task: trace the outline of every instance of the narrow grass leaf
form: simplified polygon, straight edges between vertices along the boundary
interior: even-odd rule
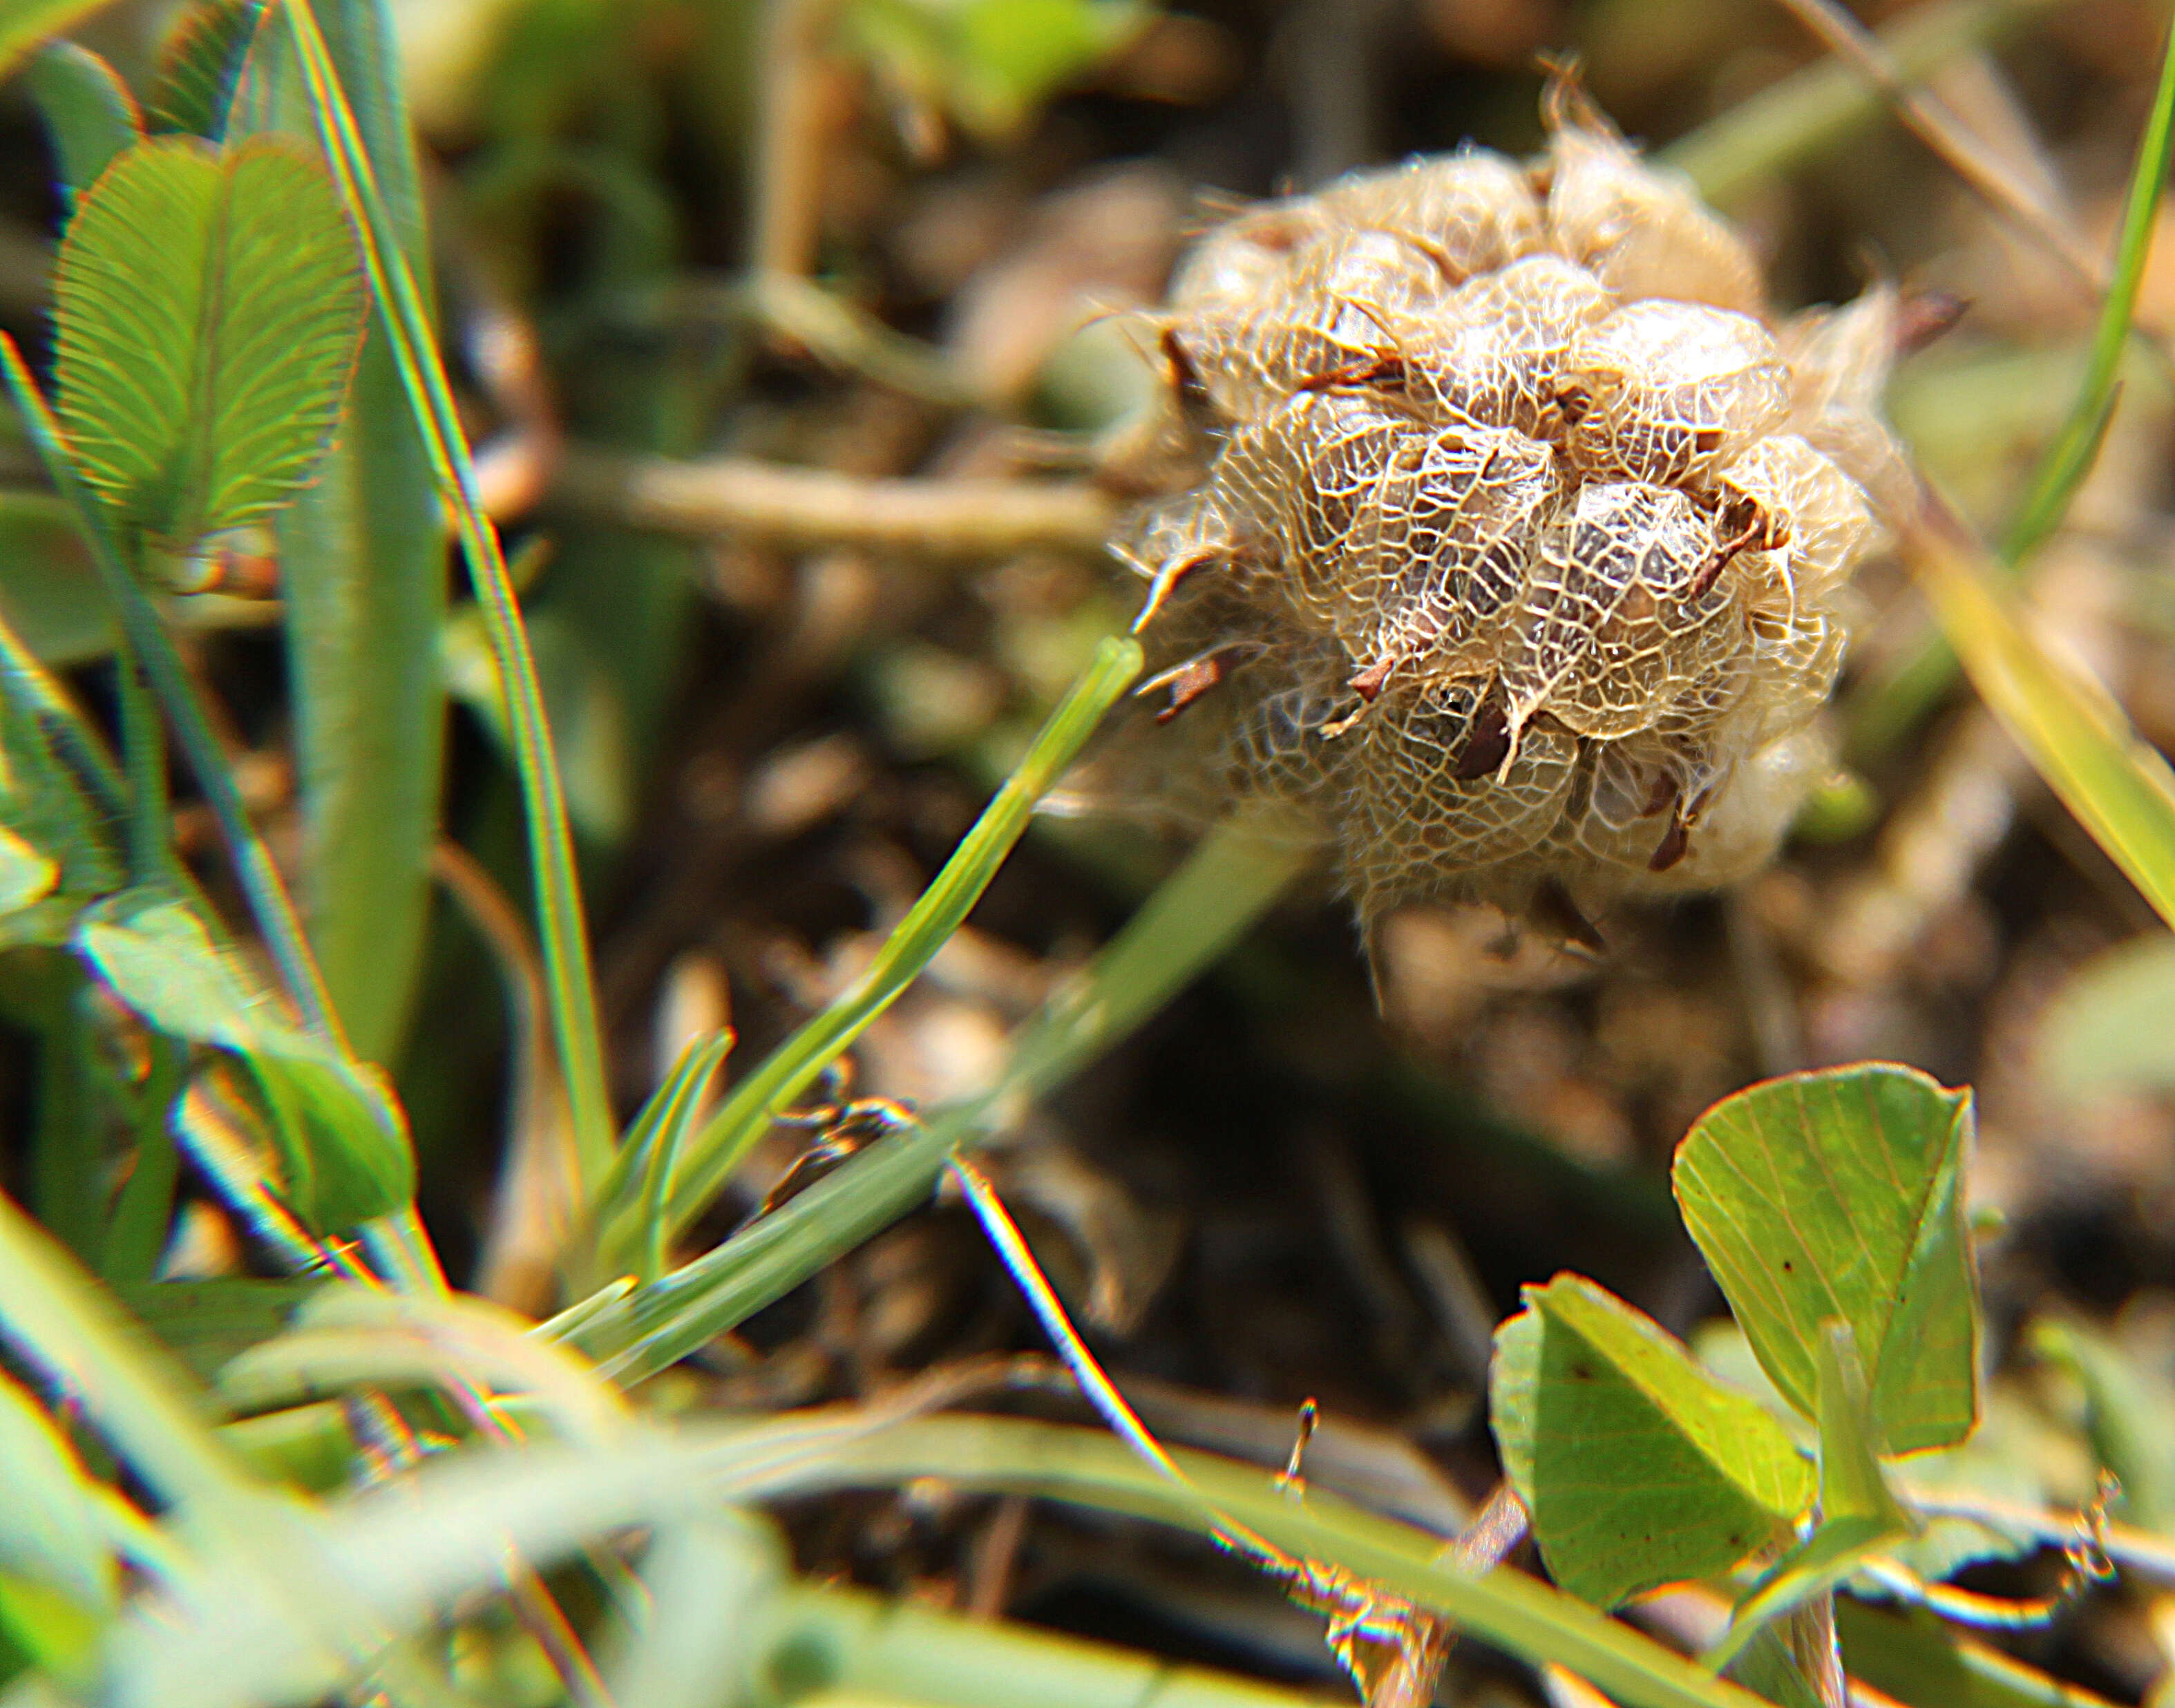
[[[1449,1619],[1462,1630],[1535,1664],[1554,1661],[1631,1708],[1750,1708],[1758,1700],[1567,1594],[1513,1569],[1475,1572],[1453,1563],[1438,1536],[1310,1488],[1301,1500],[1264,1470],[1196,1451],[1172,1455],[1196,1494],[1178,1486],[1105,1431],[996,1417],[936,1417],[894,1423],[881,1429],[838,1434],[813,1450],[790,1451],[784,1429],[767,1450],[753,1429],[720,1446],[738,1462],[731,1472],[719,1465],[720,1483],[741,1499],[777,1499],[841,1488],[889,1487],[925,1474],[968,1488],[1017,1493],[1147,1518],[1201,1532],[1207,1529],[1200,1494],[1215,1512],[1255,1532],[1291,1556],[1328,1564]]]
[[[106,60],[75,44],[61,40],[41,47],[33,58],[25,82],[50,139],[63,192],[71,207],[120,155],[142,136],[142,118],[132,95]]]
[[[515,1314],[475,1297],[410,1294],[338,1284],[319,1288],[298,1310],[289,1330],[245,1349],[219,1372],[218,1395],[236,1412],[265,1411],[357,1390],[474,1386],[498,1394],[518,1395],[563,1439],[597,1445],[622,1434],[630,1418],[621,1396],[560,1344],[532,1335],[532,1325]]]
[[[683,1145],[703,1106],[704,1094],[734,1043],[734,1034],[728,1029],[690,1040],[669,1074],[628,1130],[599,1196],[599,1218],[602,1222],[625,1207],[637,1209],[637,1277],[644,1284],[659,1279],[665,1271],[669,1234],[668,1202],[671,1182]]]
[[[100,1496],[65,1436],[33,1397],[4,1371],[0,1371],[0,1486],[8,1492],[0,1505],[0,1576],[44,1585],[88,1612],[107,1613],[117,1600],[117,1572],[96,1507]]]
[[[953,1149],[978,1143],[1015,1115],[1020,1099],[1044,1095],[1140,1025],[1179,989],[1219,958],[1308,865],[1311,850],[1241,816],[1218,826],[1080,975],[1055,994],[1016,1037],[998,1087],[990,1096],[934,1114],[924,1125],[871,1145],[788,1203],[648,1288],[640,1288],[586,1317],[572,1338],[624,1385],[648,1378],[725,1331],[927,1199]]]
[[[2096,462],[2121,395],[2120,370],[2167,179],[2175,125],[2175,25],[2171,25],[2156,89],[2126,192],[2117,252],[2078,390],[2066,416],[2049,442],[2000,545],[1999,561],[2014,571],[2058,529],[2075,493]],[[1869,755],[1885,752],[1925,717],[1954,681],[1957,648],[1936,636],[1890,668],[1863,692],[1852,735],[1854,748]]]
[[[203,1280],[144,1281],[117,1285],[112,1289],[125,1306],[197,1377],[208,1384],[222,1367],[243,1351],[283,1331],[299,1307],[327,1282],[318,1280],[222,1277]]]
[[[2060,800],[2165,920],[2175,924],[2175,772],[2137,733],[2105,690],[2051,655],[2024,624],[1993,581],[1991,566],[1961,523],[1933,500],[1924,523],[1906,533],[1907,556],[1980,696]]]
[[[871,964],[837,1000],[773,1053],[734,1091],[695,1140],[673,1185],[668,1227],[675,1233],[699,1214],[780,1109],[786,1108],[907,988],[960,926],[1026,828],[1037,803],[1069,766],[1109,708],[1139,674],[1141,649],[1129,637],[1104,640],[1088,669],[1049,718],[1022,761],[932,882],[888,938]]]
[[[843,1408],[669,1435],[636,1426],[621,1443],[593,1449],[544,1443],[521,1453],[450,1455],[413,1480],[335,1504],[312,1526],[312,1572],[339,1587],[340,1628],[381,1633],[374,1648],[437,1620],[464,1597],[499,1586],[509,1553],[542,1570],[600,1540],[639,1527],[670,1526],[754,1500],[903,1484],[922,1476],[1144,1516],[1201,1532],[1208,1523],[1198,1503],[1104,1433],[1018,1419],[951,1418],[902,1423],[880,1408]],[[1335,1564],[1426,1608],[1516,1656],[1567,1665],[1630,1708],[1754,1708],[1759,1700],[1581,1602],[1514,1570],[1473,1573],[1443,1561],[1440,1537],[1315,1492],[1295,1501],[1261,1469],[1201,1454],[1182,1454],[1179,1463],[1218,1509],[1297,1557]],[[183,1613],[132,1622],[118,1650],[110,1694],[187,1708],[309,1700],[353,1683],[355,1665],[324,1641],[326,1610],[306,1624],[289,1616],[291,1592],[258,1562],[227,1554]]]
[[[61,248],[55,277],[57,407],[79,472],[127,523],[175,552],[187,553],[204,534],[263,519],[294,493],[330,441],[359,347],[366,303],[351,231],[323,170],[291,143],[259,137],[219,151],[193,138],[148,139],[127,151],[81,201]]]
[[[8,1198],[0,1195],[0,1333],[22,1362],[66,1391],[105,1437],[162,1500],[219,1503],[243,1486],[246,1479],[207,1427],[187,1377],[143,1329],[125,1316],[89,1276]]]
[[[478,503],[473,469],[452,392],[434,341],[426,300],[406,253],[393,201],[400,187],[382,187],[337,67],[308,0],[289,0],[285,8],[318,133],[345,209],[360,233],[375,300],[439,491],[452,508],[507,698],[523,798],[556,1040],[563,1071],[581,1179],[589,1190],[609,1168],[614,1137],[603,1046],[574,850],[554,748],[526,636],[496,531]]]
[[[838,1586],[789,1581],[777,1586],[759,1631],[759,1651],[783,1657],[821,1656],[827,1665],[828,1700],[838,1705],[949,1704],[953,1708],[1012,1708],[1023,1702],[1067,1708],[1321,1708],[1329,1698],[1321,1689],[1272,1684],[1109,1643],[1059,1635],[1047,1628],[984,1619]]]
[[[87,17],[111,3],[111,0],[0,0],[0,79],[8,75],[43,41],[66,33]]]
[[[2175,25],[2171,25],[2161,59],[2159,79],[2126,192],[2117,252],[2083,378],[2069,415],[2038,464],[2031,485],[2002,541],[2001,556],[2012,567],[2027,556],[2058,526],[2075,493],[2094,463],[2116,401],[2117,377],[2129,337],[2167,180],[2175,126]]]
[[[312,943],[334,1003],[359,1055],[391,1062],[404,1042],[423,963],[431,900],[429,864],[437,832],[446,735],[445,678],[438,649],[448,596],[447,518],[382,312],[372,317],[334,443],[310,481],[275,518],[295,752],[306,829],[300,889]],[[314,150],[306,84],[284,17],[257,28],[263,8],[245,0],[213,0],[169,44],[166,79],[209,86],[228,138],[260,128],[296,133]],[[399,100],[398,52],[379,0],[355,0],[328,14],[328,47],[356,106],[361,141],[393,210],[399,243],[411,268],[425,268],[428,255],[414,140]],[[235,67],[247,56],[247,95],[235,95]]]
[[[1489,1412],[1506,1473],[1526,1505],[1549,1573],[1566,1591],[1604,1608],[1665,1584],[1717,1575],[1784,1536],[1813,1499],[1813,1472],[1778,1424],[1757,1402],[1709,1377],[1682,1345],[1641,1314],[1586,1278],[1562,1274],[1543,1287],[1526,1288],[1523,1310],[1497,1330]]]
[[[1962,1168],[1973,1127],[1970,1093],[1948,1090],[1914,1069],[1876,1063],[1787,1076],[1755,1086],[1715,1105],[1696,1121],[1678,1150],[1672,1179],[1686,1227],[1715,1274],[1762,1367],[1786,1401],[1808,1418],[1817,1418],[1822,1324],[1833,1318],[1849,1323],[1866,1369],[1872,1414],[1885,1452],[1902,1453],[1958,1444],[1977,1423],[1977,1275],[1963,1206]]]
[[[215,945],[201,922],[184,903],[155,892],[126,892],[92,908],[77,932],[78,950],[123,1003],[168,1036],[220,1048],[244,1066],[271,1109],[279,1155],[279,1195],[306,1223],[320,1233],[344,1229],[407,1202],[414,1190],[415,1159],[399,1107],[377,1074],[287,1020],[241,965]]]
[[[155,133],[184,133],[218,141],[225,131],[229,107],[258,25],[267,9],[263,0],[200,0],[181,16],[161,45],[156,78],[147,103],[149,128]]]

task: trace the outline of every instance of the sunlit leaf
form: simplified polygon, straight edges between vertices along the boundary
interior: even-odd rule
[[[95,1510],[95,1496],[73,1450],[35,1398],[3,1370],[0,1370],[0,1487],[8,1492],[0,1506],[0,1572],[49,1586],[85,1608],[109,1608],[116,1598],[117,1573]]]
[[[362,330],[365,299],[353,236],[325,172],[297,146],[266,136],[220,151],[192,138],[151,138],[128,149],[82,200],[62,247],[55,279],[58,409],[80,475],[133,525],[172,550],[184,551],[206,534],[262,519],[290,496],[323,452],[338,420]]]
[[[1717,1383],[1660,1326],[1591,1282],[1568,1274],[1525,1292],[1525,1309],[1498,1329],[1489,1410],[1505,1470],[1532,1516],[1535,1535],[1553,1577],[1569,1591],[1604,1607],[1659,1585],[1722,1573],[1782,1535],[1813,1497],[1812,1472],[1779,1426],[1754,1400]]]
[[[1969,1092],[1947,1090],[1914,1069],[1875,1063],[1781,1078],[1751,1087],[1712,1107],[1695,1125],[1678,1151],[1673,1179],[1687,1228],[1714,1272],[1764,1369],[1788,1402],[1807,1417],[1816,1417],[1820,1325],[1834,1317],[1849,1323],[1864,1363],[1881,1452],[1902,1453],[1957,1444],[1977,1421],[1977,1276],[1964,1212],[1961,1168],[1973,1125]]]
[[[15,913],[36,903],[52,892],[58,881],[59,870],[57,864],[7,827],[0,824],[0,916]]]
[[[258,24],[265,11],[264,0],[201,0],[182,17],[162,45],[157,78],[147,104],[149,127],[155,133],[181,133],[217,140],[224,131],[229,104]]]
[[[30,1394],[0,1370],[0,1628],[39,1665],[62,1678],[81,1678],[102,1621],[111,1615],[117,1600],[118,1573],[97,1508],[100,1495],[64,1436]]]
[[[2167,1025],[2167,1016],[2175,1011],[2175,937],[2156,933],[2117,947],[2086,963],[2058,994],[2044,1014],[2035,1056],[2041,1080],[2051,1090],[2078,1100],[2107,1093],[2156,1091],[2175,1085],[2175,1028]]]
[[[2042,1319],[2031,1326],[2029,1342],[2037,1355],[2068,1371],[2084,1391],[2086,1429],[2095,1454],[2120,1483],[2120,1508],[2134,1523],[2165,1532],[2175,1521],[2175,1391],[2164,1376],[2117,1343],[2079,1325]]]
[[[855,0],[843,19],[848,39],[887,79],[917,99],[941,107],[971,131],[993,139],[1012,133],[1055,90],[1120,47],[1153,14],[1140,0]]]
[[[1980,696],[2064,805],[2163,918],[2175,924],[2175,777],[2165,758],[2142,740],[2105,689],[2054,658],[2023,623],[1995,584],[1985,555],[1959,523],[1935,506],[1925,523],[1906,533],[1906,555]]]
[[[97,55],[69,41],[55,41],[39,50],[32,61],[25,82],[47,130],[63,189],[71,202],[91,186],[120,154],[140,138],[142,125],[135,101],[111,65]]]
[[[290,1022],[239,962],[216,946],[187,906],[162,896],[129,892],[95,908],[77,931],[78,949],[120,999],[150,1024],[171,1036],[219,1048],[243,1065],[270,1109],[283,1178],[274,1183],[295,1213],[320,1232],[345,1228],[394,1209],[413,1196],[414,1159],[399,1109],[372,1070],[352,1061]]]
[[[625,1431],[630,1418],[622,1397],[561,1343],[531,1335],[533,1323],[502,1307],[471,1296],[399,1294],[383,1289],[334,1284],[318,1288],[286,1331],[246,1349],[220,1371],[217,1385],[223,1398],[238,1411],[263,1410],[358,1388],[397,1389],[474,1384],[488,1391],[522,1394],[567,1439],[596,1444],[614,1439]]]

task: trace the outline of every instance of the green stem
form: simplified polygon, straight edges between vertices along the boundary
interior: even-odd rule
[[[187,1046],[155,1034],[151,1036],[152,1065],[136,1100],[134,1163],[107,1227],[98,1267],[103,1278],[112,1284],[149,1281],[165,1247],[180,1169],[179,1152],[170,1124],[171,1108],[182,1090],[187,1063]]]
[[[59,685],[0,613],[0,670],[8,681],[7,697],[24,706],[75,781],[104,815],[115,823],[125,821],[130,814],[127,784],[103,740],[84,722]]]
[[[523,800],[556,1038],[566,1082],[578,1173],[585,1192],[603,1179],[613,1157],[614,1130],[577,866],[559,770],[527,637],[498,538],[477,501],[469,452],[423,304],[309,0],[285,0],[315,117],[329,166],[357,227],[377,303],[395,346],[399,371],[438,485],[451,506],[503,692]]]
[[[171,822],[164,732],[139,660],[126,648],[117,654],[114,663],[123,754],[129,786],[128,845],[131,881],[147,884],[165,876],[171,870]]]
[[[50,956],[31,975],[37,980],[35,1023],[39,1043],[38,1088],[32,1152],[32,1196],[40,1220],[83,1261],[89,1263],[98,1260],[104,1218],[98,1184],[103,1172],[97,1093],[89,1060],[93,1038],[80,1004],[84,978],[79,962],[68,956]]]

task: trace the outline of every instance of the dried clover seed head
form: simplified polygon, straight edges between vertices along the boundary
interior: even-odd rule
[[[1316,194],[1254,207],[1206,236],[1181,267],[1158,333],[1172,384],[1163,441],[1183,443],[1184,487],[1147,507],[1119,547],[1152,583],[1141,626],[1169,691],[1147,769],[1166,792],[1197,801],[1269,795],[1308,817],[1332,844],[1364,920],[1415,897],[1478,898],[1570,924],[1623,895],[1727,884],[1765,860],[1826,757],[1816,724],[1847,638],[1840,603],[1852,569],[1883,540],[1878,515],[1908,493],[1908,469],[1875,411],[1897,337],[1895,294],[1878,287],[1851,306],[1774,321],[1744,244],[1680,182],[1653,170],[1562,85],[1550,93],[1551,147],[1531,168],[1476,150],[1349,177]]]

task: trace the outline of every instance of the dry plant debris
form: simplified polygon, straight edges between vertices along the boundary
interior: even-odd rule
[[[1641,162],[1570,84],[1549,92],[1549,150],[1530,166],[1478,149],[1348,176],[1315,194],[1256,205],[1207,235],[1182,264],[1156,330],[1170,387],[1156,434],[1170,489],[1137,515],[1118,547],[1152,584],[1140,622],[1183,732],[1161,736],[1151,767],[1193,800],[1268,795],[1290,804],[1334,847],[1340,876],[1368,925],[1404,901],[1483,900],[1581,937],[1588,918],[1621,897],[1722,887],[1765,864],[1830,755],[1818,721],[1847,643],[1843,589],[1886,536],[1879,516],[1909,478],[1876,407],[1897,339],[1898,295],[1877,285],[1848,306],[1776,319],[1746,245],[1679,180]]]

